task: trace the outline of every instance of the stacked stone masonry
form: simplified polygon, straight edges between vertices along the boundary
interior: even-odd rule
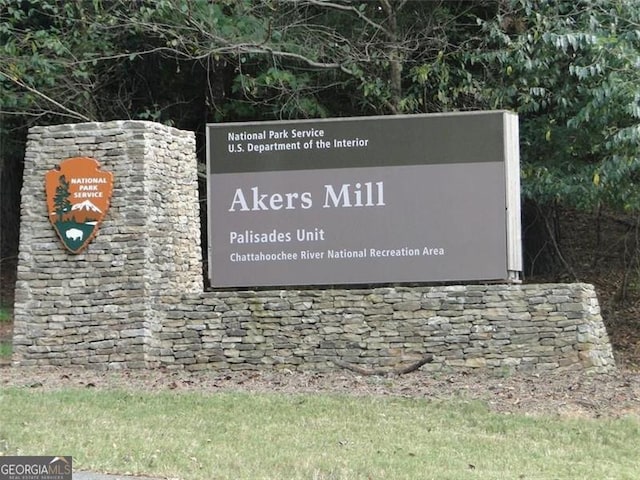
[[[21,364],[75,364],[104,367],[110,363],[132,368],[149,366],[147,349],[154,348],[160,326],[150,300],[165,291],[202,292],[199,212],[194,134],[150,122],[130,121],[101,122],[31,128],[28,136],[22,195],[20,242],[14,315],[14,348],[16,361]],[[100,162],[102,169],[114,173],[114,189],[110,208],[97,236],[83,253],[74,256],[63,248],[48,220],[44,187],[45,174],[65,159],[79,156],[93,157]]]
[[[191,370],[211,369],[220,370],[277,369],[320,371],[335,370],[337,360],[366,368],[398,368],[432,354],[435,359],[422,370],[464,370],[541,372],[563,370],[583,370],[602,373],[616,368],[593,286],[584,284],[474,285],[249,291],[203,292],[195,135],[150,122],[118,121],[32,128],[30,132],[25,160],[20,249],[14,323],[14,365],[78,365],[98,369],[169,367]],[[43,186],[45,173],[67,157],[92,156],[115,175],[112,205],[99,233],[83,254],[75,255],[65,252],[48,221]]]
[[[259,369],[267,367],[319,371],[336,369],[335,359],[365,368],[395,368],[413,363],[428,354],[434,355],[434,361],[424,366],[424,370],[481,369],[502,373],[510,371],[537,372],[562,369],[581,369],[604,373],[614,367],[612,352],[602,321],[594,289],[586,284],[485,285],[325,290],[246,292],[215,292],[163,298],[160,338],[159,364],[188,369]]]

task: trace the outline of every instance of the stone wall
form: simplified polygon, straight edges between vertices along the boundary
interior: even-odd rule
[[[616,368],[593,286],[582,284],[432,286],[415,287],[203,292],[194,134],[148,122],[121,121],[32,128],[26,153],[14,330],[14,365],[76,365],[102,369],[157,367],[230,370],[267,368],[322,371],[336,369],[335,360],[370,368],[396,368],[431,354],[435,359],[422,370],[470,369],[536,372],[566,368],[602,372]],[[73,255],[64,250],[47,218],[44,190],[44,174],[68,157],[91,156],[115,176],[112,206],[96,238],[81,255]]]
[[[582,369],[595,372],[606,372],[614,367],[612,352],[602,321],[595,292],[591,285],[583,284],[485,285],[327,290],[291,290],[256,292],[211,292],[164,299],[160,359],[162,365],[194,370],[207,368],[230,369],[282,368],[319,371],[335,369],[334,359],[365,368],[397,367],[417,361],[427,354],[434,355],[434,362],[424,366],[423,370],[481,369],[502,373],[509,371],[537,372],[562,369]]]

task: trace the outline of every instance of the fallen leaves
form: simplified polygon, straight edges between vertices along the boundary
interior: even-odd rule
[[[268,371],[234,372],[167,370],[98,371],[69,368],[6,367],[0,369],[0,386],[39,389],[82,388],[99,389],[120,389],[138,391],[196,391],[207,393],[226,391],[296,393],[336,393],[363,396],[386,396],[409,397],[444,400],[479,400],[485,402],[491,410],[506,413],[515,413],[597,417],[602,416],[640,415],[640,372],[622,371],[613,375],[589,375],[573,372],[534,376],[517,375],[498,377],[480,373],[458,374],[431,373],[420,371],[396,377],[363,376],[342,371],[317,373]]]

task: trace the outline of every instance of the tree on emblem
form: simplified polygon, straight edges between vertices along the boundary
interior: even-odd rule
[[[69,200],[70,193],[69,192],[69,184],[66,179],[64,175],[59,176],[59,184],[56,188],[54,199],[55,211],[58,217],[58,221],[62,222],[64,213],[70,210],[72,206],[71,202]]]

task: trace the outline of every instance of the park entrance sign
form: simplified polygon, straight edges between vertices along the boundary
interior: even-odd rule
[[[240,287],[406,283],[461,281],[518,280],[522,269],[520,226],[518,122],[516,114],[500,111],[270,122],[209,124],[207,128],[208,215],[209,276],[213,287]]]

